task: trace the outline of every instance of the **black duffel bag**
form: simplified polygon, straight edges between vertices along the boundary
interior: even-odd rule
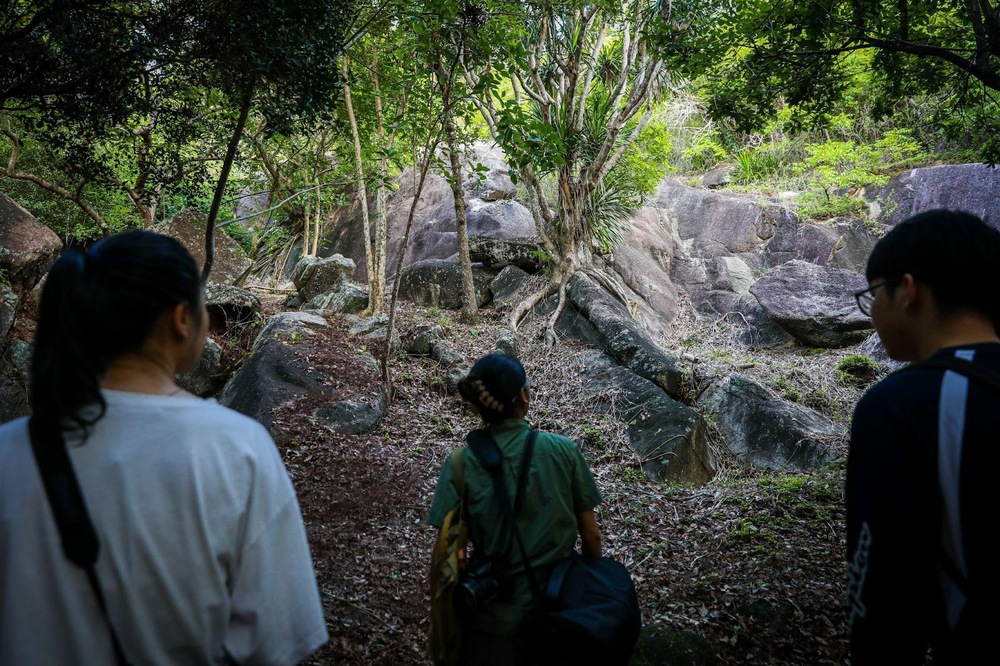
[[[612,666],[628,664],[641,630],[641,615],[635,587],[625,566],[608,557],[587,558],[575,553],[556,563],[544,591],[544,600],[541,609],[532,613],[525,619],[521,634],[527,652],[533,662],[541,664],[598,663]]]

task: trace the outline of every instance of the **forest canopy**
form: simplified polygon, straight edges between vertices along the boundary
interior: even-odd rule
[[[695,174],[723,164],[735,168],[734,185],[768,191],[800,190],[803,214],[826,216],[858,210],[843,191],[880,182],[893,170],[941,159],[994,161],[1000,153],[1000,20],[992,0],[926,2],[703,0],[636,2],[408,0],[122,0],[112,1],[4,0],[0,7],[0,175],[4,189],[67,239],[84,240],[126,228],[151,225],[187,206],[229,220],[241,198],[260,195],[269,214],[226,227],[257,258],[277,258],[302,237],[315,252],[324,217],[362,187],[372,199],[371,238],[377,234],[394,180],[405,168],[426,166],[450,179],[455,167],[450,157],[477,140],[492,139],[506,150],[523,199],[532,205],[550,259],[570,272],[589,265],[591,252],[608,252],[621,236],[621,224],[666,173]],[[368,261],[384,274],[376,246]]]

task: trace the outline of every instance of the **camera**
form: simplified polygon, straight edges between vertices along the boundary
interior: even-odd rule
[[[478,610],[495,600],[504,596],[509,596],[511,589],[509,578],[499,575],[494,569],[492,562],[486,562],[469,572],[456,588],[456,594],[458,601],[461,606],[471,610]]]

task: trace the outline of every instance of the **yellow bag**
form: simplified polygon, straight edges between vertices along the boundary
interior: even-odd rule
[[[453,666],[460,664],[462,621],[455,605],[455,591],[465,570],[466,549],[468,542],[468,526],[464,519],[464,478],[463,447],[451,452],[452,479],[459,496],[459,505],[446,514],[433,552],[430,576],[431,600],[431,609],[429,635],[429,652],[436,665]]]

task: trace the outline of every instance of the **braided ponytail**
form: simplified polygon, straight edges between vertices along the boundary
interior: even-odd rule
[[[527,382],[524,368],[518,360],[512,357],[495,353],[482,358],[472,368],[467,376],[458,382],[459,394],[477,409],[483,420],[489,423],[513,417],[517,398]]]

